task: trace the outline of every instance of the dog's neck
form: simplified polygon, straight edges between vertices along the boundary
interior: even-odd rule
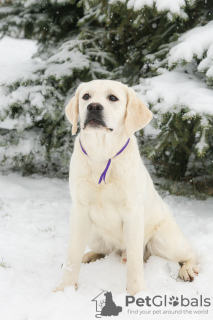
[[[115,156],[120,149],[124,146],[128,139],[126,135],[125,130],[122,128],[119,133],[118,131],[109,133],[99,132],[98,131],[94,132],[85,132],[82,129],[79,136],[84,149],[87,153],[90,158],[95,161],[100,162],[106,161],[111,158]]]

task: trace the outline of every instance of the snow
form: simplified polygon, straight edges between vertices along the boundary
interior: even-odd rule
[[[3,36],[5,37],[0,41],[0,66],[1,68],[6,65],[15,65],[20,63],[25,62],[31,58],[33,54],[35,54],[37,50],[36,41],[29,40],[25,39],[15,39],[7,36]]]
[[[144,102],[146,104],[151,108],[155,115],[156,122],[160,124],[162,118],[167,112],[171,114],[179,113],[181,110],[185,110],[182,115],[183,120],[190,119],[197,116],[200,116],[200,123],[202,134],[197,142],[195,147],[196,151],[199,155],[203,155],[208,148],[208,145],[205,140],[206,138],[206,128],[211,127],[211,119],[208,115],[213,116],[213,91],[209,88],[207,86],[204,81],[196,77],[189,66],[183,66],[171,71],[161,68],[158,69],[159,75],[155,77],[145,79],[141,79],[139,85],[134,86],[135,90]],[[152,127],[153,125],[151,121],[150,125],[145,128],[145,134],[155,136],[160,132]]]
[[[212,66],[213,66],[213,44],[211,44],[211,45],[207,51],[207,53],[206,58],[202,60],[198,66],[198,71],[203,72],[205,71]]]
[[[173,14],[180,15],[183,13],[181,9],[182,8],[186,6],[186,1],[184,0],[136,0],[128,0],[127,3],[127,7],[136,11],[144,9],[144,7],[151,7],[155,6],[157,10],[157,11],[161,12],[162,11],[169,11]],[[117,2],[121,2],[125,3],[127,1],[119,0],[110,0],[109,3],[112,4]],[[191,5],[195,2],[193,1],[188,1],[189,5]]]
[[[135,89],[146,103],[153,105],[152,111],[157,111],[158,115],[168,112],[179,112],[181,108],[186,107],[189,111],[185,114],[192,118],[197,114],[203,116],[207,114],[213,115],[213,91],[207,87],[204,81],[202,81],[189,72],[188,73],[184,73],[185,68],[181,67],[177,69],[170,71],[162,68],[157,70],[163,74],[158,76],[146,79],[141,79],[141,83],[133,88]]]
[[[27,73],[31,72],[32,64],[31,59],[32,55],[36,53],[37,49],[36,41],[29,40],[25,39],[16,39],[6,36],[0,41],[0,84],[4,82],[14,82],[17,75],[22,76]]]
[[[31,75],[31,77],[34,81],[36,76],[32,74],[36,64],[32,61],[31,57],[35,54],[37,50],[37,46],[36,41],[29,40],[25,39],[16,39],[6,36],[0,40],[0,86],[7,82],[7,85],[14,84],[15,81],[22,79],[23,81]],[[0,91],[1,113],[4,114],[4,108],[18,100],[22,103],[26,98],[28,99],[29,94],[26,93],[27,89],[25,91],[22,86],[22,93],[19,88],[15,92],[10,95],[7,95],[7,90],[1,86]],[[18,124],[18,120],[6,119],[0,123],[0,128],[12,129]],[[35,101],[35,98],[32,100]]]
[[[178,62],[183,61],[190,62],[193,58],[195,55],[200,60],[203,56],[204,52],[207,51],[212,44],[213,42],[213,21],[211,21],[204,26],[200,26],[192,29],[187,32],[186,32],[179,38],[178,43],[178,44],[172,47],[168,55],[168,63],[169,67]]]
[[[27,319],[31,320],[78,319],[95,319],[95,303],[90,301],[104,290],[112,291],[114,301],[118,305],[123,307],[123,311],[119,315],[120,319],[137,319],[138,315],[128,314],[125,306],[126,268],[114,253],[104,259],[82,266],[79,281],[79,289],[75,292],[70,286],[63,292],[53,293],[52,290],[60,279],[62,272],[62,265],[65,260],[69,234],[69,213],[71,203],[68,186],[68,181],[64,180],[45,178],[37,176],[23,177],[17,174],[1,175],[0,175],[0,306],[1,319],[10,320],[16,320]],[[159,257],[151,257],[145,265],[145,278],[148,292],[139,292],[135,298],[158,295],[177,296],[183,295],[188,298],[202,296],[213,298],[213,280],[212,275],[213,253],[213,218],[212,214],[213,204],[212,200],[199,201],[182,197],[165,196],[164,199],[170,207],[183,232],[189,239],[197,252],[201,271],[198,277],[191,283],[184,283],[177,276],[179,267],[177,263],[171,262]],[[199,308],[193,307],[192,310],[208,310],[208,314],[200,315],[181,315],[181,319],[212,319],[212,308]],[[156,315],[156,319],[180,319],[180,315]],[[154,319],[154,316],[143,315],[143,319]],[[177,310],[170,306],[160,310]],[[149,311],[149,307],[138,308]],[[190,306],[184,309],[190,310]]]
[[[57,53],[53,55],[47,60],[45,73],[44,75],[45,79],[52,77],[59,81],[64,77],[71,77],[75,73],[79,72],[79,68],[83,72],[89,69],[94,80],[96,78],[95,73],[105,74],[110,74],[110,72],[104,69],[97,60],[101,60],[102,64],[106,59],[112,63],[115,62],[108,53],[100,51],[100,50],[97,46],[94,48],[89,48],[89,40],[72,39],[62,44]],[[93,62],[89,59],[94,56],[97,61]]]
[[[0,76],[0,84],[7,82],[7,84],[12,83],[16,80],[17,76],[23,78],[32,71],[33,66],[34,68],[34,63],[32,63],[32,57],[37,51],[37,42],[33,40],[21,39],[17,39],[5,36],[0,40],[0,67],[1,71]],[[34,61],[35,63],[40,59]]]
[[[47,62],[47,67],[45,73],[45,78],[49,78],[51,76],[58,80],[65,76],[71,76],[76,69],[88,69],[90,66],[89,61],[87,55],[82,54],[79,49],[74,46],[78,46],[81,42],[80,40],[71,40],[64,43],[56,54],[52,56],[51,57]]]
[[[8,129],[12,130],[10,129],[14,129],[15,125],[17,125],[18,120],[16,119],[8,119],[10,118],[6,119],[2,122],[0,124],[0,128]]]
[[[213,78],[213,44],[211,44],[207,51],[206,58],[202,60],[198,66],[198,71],[201,72],[206,72],[207,79],[208,78]]]
[[[206,77],[213,78],[213,66],[211,66],[207,72],[206,74],[208,76]]]
[[[196,145],[195,148],[197,148],[199,153],[202,154],[203,150],[207,149],[208,147],[208,145],[205,141],[205,133],[206,135],[205,129],[200,140]]]

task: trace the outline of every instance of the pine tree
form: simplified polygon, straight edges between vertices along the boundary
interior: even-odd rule
[[[72,140],[70,134],[70,127],[64,117],[64,107],[80,82],[100,78],[119,80],[133,87],[152,110],[155,116],[150,126],[138,135],[141,152],[152,159],[158,175],[175,180],[202,180],[202,191],[204,179],[211,186],[213,169],[212,157],[213,149],[212,133],[213,113],[213,37],[213,25],[211,21],[213,17],[213,6],[210,0],[169,0],[165,1],[153,0],[149,1],[129,0],[99,0],[63,1],[49,0],[44,2],[31,0],[17,0],[1,5],[0,10],[0,32],[11,36],[35,39],[39,42],[39,50],[29,69],[24,75],[20,75],[11,83],[6,82],[1,84],[2,90],[0,116],[3,121],[7,117],[19,119],[19,125],[13,130],[1,130],[2,135],[1,144],[5,150],[3,160],[14,167],[24,168],[25,171],[63,171],[72,151]],[[29,147],[22,150],[23,141]],[[209,193],[213,192],[211,187]]]
[[[112,46],[118,66],[114,71],[117,78],[132,85],[154,112],[155,117],[151,124],[155,132],[155,135],[139,136],[139,140],[142,141],[142,153],[151,158],[159,175],[176,180],[184,180],[188,181],[195,177],[200,180],[201,175],[212,186],[213,165],[212,160],[213,147],[212,143],[213,103],[212,81],[213,71],[213,5],[211,1],[152,1],[146,2],[134,0],[125,1],[117,0],[111,0],[109,7],[106,0],[102,0],[101,11],[104,15],[107,32],[105,47]],[[95,7],[96,0],[90,2]],[[212,187],[209,193],[212,194]]]
[[[38,40],[39,48],[37,56],[42,57],[43,60],[33,59],[28,71],[23,74],[18,74],[12,83],[8,82],[1,84],[2,91],[0,116],[2,121],[9,117],[19,121],[13,130],[1,129],[1,145],[4,149],[1,160],[5,165],[13,167],[26,173],[39,172],[48,172],[53,174],[57,172],[66,174],[68,170],[68,163],[73,146],[70,124],[65,120],[64,107],[81,81],[88,81],[98,78],[111,78],[111,71],[115,63],[112,55],[108,52],[101,51],[101,40],[102,33],[101,29],[94,32],[90,30],[82,30],[76,23],[83,17],[82,8],[69,1],[48,1],[44,2],[30,1],[14,1],[12,7],[3,7],[1,31],[6,35],[28,37]],[[25,7],[19,10],[24,2]]]

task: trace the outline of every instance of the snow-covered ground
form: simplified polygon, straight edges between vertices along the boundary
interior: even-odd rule
[[[116,304],[123,307],[123,311],[119,314],[118,319],[137,319],[139,315],[130,314],[128,310],[148,310],[151,314],[140,315],[145,319],[212,319],[213,314],[212,307],[171,307],[139,307],[135,304],[131,308],[125,306],[126,286],[125,266],[120,261],[119,257],[113,254],[103,259],[87,265],[82,265],[79,282],[79,289],[75,292],[71,287],[62,292],[53,293],[52,290],[59,280],[63,271],[62,265],[65,261],[69,232],[69,214],[71,203],[67,180],[44,178],[38,176],[28,177],[22,177],[17,174],[0,175],[0,320],[24,320],[95,319],[96,312],[95,305],[91,300],[104,290],[111,291]],[[179,264],[157,257],[151,257],[145,265],[145,277],[148,292],[139,292],[135,298],[157,295],[171,297],[184,295],[187,299],[205,297],[210,298],[213,304],[213,279],[212,275],[213,261],[213,201],[209,199],[205,201],[192,200],[182,197],[166,196],[165,200],[173,212],[180,227],[192,243],[198,254],[201,271],[193,283],[184,283],[177,276]],[[198,310],[208,312],[200,315],[183,313],[184,309],[190,311]],[[182,314],[163,315],[163,310],[178,311]],[[161,311],[161,316],[157,314],[153,315],[153,310]]]

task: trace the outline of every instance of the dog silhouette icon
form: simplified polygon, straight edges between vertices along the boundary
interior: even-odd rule
[[[122,310],[122,307],[116,305],[113,300],[111,292],[107,292],[104,294],[106,298],[104,307],[102,308],[101,315],[104,316],[118,316],[119,312],[123,311]]]

